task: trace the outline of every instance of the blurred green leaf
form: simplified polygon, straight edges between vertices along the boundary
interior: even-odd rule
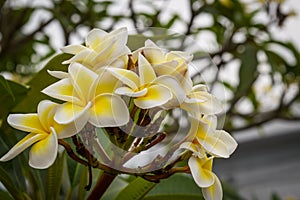
[[[68,59],[72,56],[68,54],[59,54],[51,59],[44,67],[41,71],[36,74],[27,84],[30,88],[30,90],[27,94],[25,98],[13,109],[13,112],[27,112],[27,113],[36,111],[36,107],[41,100],[46,99],[52,99],[47,96],[46,95],[41,93],[41,92],[44,88],[57,81],[57,79],[53,77],[48,74],[47,70],[54,71],[67,71],[67,66],[62,64],[63,61]]]
[[[0,119],[4,119],[10,111],[19,101],[25,97],[28,91],[28,88],[22,85],[12,81],[8,80],[7,80],[2,76],[0,74]]]
[[[127,185],[124,189],[120,191],[115,199],[116,200],[134,200],[141,199],[154,187],[156,183],[150,182],[139,177]]]

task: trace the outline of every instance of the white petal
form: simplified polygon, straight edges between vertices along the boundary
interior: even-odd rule
[[[27,148],[36,142],[48,136],[46,135],[48,134],[39,134],[31,133],[27,135],[14,146],[10,149],[8,153],[5,154],[0,160],[1,161],[7,161],[12,159],[18,155]]]
[[[112,127],[125,125],[129,120],[129,112],[126,104],[125,103],[119,96],[110,94],[103,94],[96,97],[93,107],[91,107],[90,112],[90,117],[89,122],[95,126],[98,127]]]
[[[74,88],[69,79],[70,78],[66,78],[56,82],[42,90],[42,94],[43,93],[51,97],[61,100],[71,102],[77,102],[77,103],[81,102]]]
[[[87,119],[85,119],[85,123],[79,123],[78,119],[73,122],[66,124],[59,124],[55,122],[52,126],[56,132],[58,139],[61,139],[71,137],[80,131],[81,131],[84,126],[85,126]]]
[[[167,87],[160,85],[154,85],[147,88],[148,90],[146,95],[144,96],[135,98],[134,101],[135,105],[143,109],[155,108],[153,107],[161,106],[168,102],[172,97],[172,93],[171,92]]]
[[[200,187],[207,187],[211,186],[214,182],[214,177],[212,172],[208,170],[203,168],[202,165],[200,158],[196,158],[193,156],[189,158],[188,164],[190,168],[191,172],[191,173],[196,184]]]
[[[209,187],[205,188],[202,188],[202,192],[205,200],[222,200],[223,198],[222,186],[221,183],[218,178],[215,174],[213,174],[214,176],[214,184]]]
[[[54,119],[57,123],[62,124],[68,124],[72,122],[74,122],[78,123],[78,127],[80,127],[87,122],[88,118],[88,111],[91,106],[91,105],[90,101],[86,106],[80,106],[68,102],[61,105],[59,105],[55,114]]]
[[[179,83],[176,79],[170,76],[166,75],[165,75],[157,78],[153,83],[154,84],[159,84],[164,86],[168,88],[172,93],[173,97],[172,96],[172,101],[170,105],[174,107],[177,106],[183,102],[186,98],[186,94],[185,92]]]
[[[195,92],[208,92],[208,89],[206,85],[202,84],[198,84],[198,85],[193,86],[192,91]]]
[[[85,99],[88,97],[90,89],[93,85],[93,84],[96,80],[98,76],[97,74],[80,64],[78,63],[72,63],[69,67],[70,80],[71,80],[73,86],[80,97],[81,99]]]
[[[42,124],[41,124],[37,114],[10,114],[7,119],[8,123],[13,127],[19,130],[21,130],[27,132],[39,133],[42,134],[47,133],[47,130],[45,130]]]
[[[69,74],[68,76],[68,73],[60,71],[53,71],[47,70],[48,73],[52,76],[56,78],[61,79],[68,78]]]
[[[228,154],[230,155],[234,152],[238,145],[238,144],[235,140],[230,134],[223,130],[216,130],[214,133],[214,137],[218,138],[220,141],[224,142],[224,143],[226,146],[228,150]]]
[[[76,54],[71,58],[70,59],[63,62],[61,63],[64,64],[69,64],[75,62],[81,63],[87,67],[88,67],[92,68],[93,66],[92,60],[97,56],[97,53],[94,51],[90,49],[86,49]]]
[[[144,90],[136,91],[136,92],[131,89],[127,87],[121,87],[115,90],[115,92],[116,94],[129,96],[132,97],[139,97],[144,96],[147,92],[148,91],[147,88],[142,89]]]
[[[35,143],[32,147],[29,153],[29,165],[34,168],[40,169],[44,169],[47,168],[53,164],[56,158],[57,154],[58,143],[56,134],[54,128],[50,128],[52,129],[50,134],[45,138]]]
[[[93,49],[96,49],[99,45],[102,41],[103,43],[103,39],[108,33],[100,29],[94,29],[90,31],[87,36],[86,39],[85,43],[87,47],[89,47]]]
[[[56,108],[58,104],[55,103],[48,100],[42,100],[38,105],[37,112],[39,119],[45,130],[47,130],[47,132],[50,132],[50,128],[49,130],[51,123],[55,122],[54,121],[54,116]]]
[[[230,154],[228,149],[225,143],[219,139],[214,137],[210,136],[207,135],[204,140],[197,137],[198,141],[202,146],[208,153],[217,157],[219,157],[228,158]]]
[[[85,48],[87,47],[85,47],[81,45],[67,45],[69,46],[62,47],[61,50],[65,53],[70,54],[74,54],[72,55],[77,54],[80,52],[87,49]]]
[[[156,79],[156,75],[154,71],[154,70],[151,65],[147,60],[142,54],[139,54],[138,62],[138,66],[139,72],[140,82],[141,86],[145,85],[150,83]]]
[[[200,158],[204,158],[204,155],[200,148],[191,142],[185,142],[181,144],[179,148],[182,148],[190,151],[193,152],[194,155]]]
[[[139,87],[140,83],[138,75],[132,71],[118,68],[108,68],[107,70],[113,74],[111,75],[113,75],[123,83],[130,87],[131,89],[135,90]]]

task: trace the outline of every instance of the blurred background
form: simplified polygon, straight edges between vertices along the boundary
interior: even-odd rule
[[[300,39],[300,2],[296,0],[156,0],[132,0],[112,1],[90,0],[43,0],[0,0],[0,9],[0,127],[11,108],[22,103],[18,96],[7,96],[6,86],[2,80],[4,78],[26,85],[41,70],[44,63],[59,52],[60,48],[68,44],[79,44],[84,42],[84,37],[93,28],[100,28],[108,31],[125,26],[133,36],[129,37],[128,45],[133,50],[142,45],[146,39],[150,38],[165,48],[190,52],[195,56],[190,71],[194,82],[207,84],[211,92],[224,102],[225,113],[220,115],[220,127],[233,134],[240,146],[230,159],[216,161],[215,166],[216,173],[245,199],[300,199],[300,132],[300,65]],[[1,153],[6,152],[7,142],[1,135]],[[19,91],[20,95],[27,95],[28,88]],[[12,97],[12,103],[6,104]]]

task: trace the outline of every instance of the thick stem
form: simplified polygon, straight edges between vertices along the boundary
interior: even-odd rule
[[[116,175],[109,174],[105,172],[103,172],[99,178],[96,185],[93,189],[89,196],[88,196],[87,200],[99,200],[103,195],[107,189],[113,181],[115,179]]]

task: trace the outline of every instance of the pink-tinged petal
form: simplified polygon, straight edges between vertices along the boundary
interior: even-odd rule
[[[202,188],[202,193],[203,195],[205,200],[222,200],[223,198],[223,194],[222,187],[221,183],[216,175],[214,173],[214,184],[209,187],[205,188]]]
[[[63,48],[62,46],[61,51],[68,54],[74,54],[72,55],[80,53],[82,51],[87,49],[87,48],[81,45],[69,45],[64,47]]]
[[[98,127],[110,127],[121,126],[127,124],[129,120],[129,112],[127,107],[125,103],[119,96],[110,94],[102,94],[97,97],[94,101],[94,105],[90,109],[90,117],[89,122],[95,126]]]
[[[52,123],[53,125],[54,119],[53,119],[55,112],[55,110],[58,104],[55,103],[48,100],[42,100],[38,105],[37,111],[38,117],[45,131],[46,129],[48,133],[49,131],[50,133],[50,127]]]
[[[219,139],[214,137],[210,136],[207,135],[204,140],[197,138],[199,143],[200,143],[205,150],[210,154],[215,156],[218,157],[228,158],[230,154],[228,149],[225,143]]]
[[[171,104],[168,106],[172,107],[173,105],[173,107],[177,106],[183,102],[186,98],[186,94],[185,92],[178,81],[174,78],[170,76],[166,75],[165,75],[157,78],[153,83],[153,84],[157,84],[162,85],[168,88],[172,93],[173,97],[171,102],[167,104]]]
[[[98,47],[101,42],[103,42],[103,39],[108,33],[100,29],[94,29],[90,31],[87,36],[85,42],[86,46],[90,48],[95,49]]]
[[[42,90],[42,94],[43,93],[51,97],[61,100],[71,102],[81,102],[81,101],[78,97],[75,90],[70,81],[68,78],[67,78],[60,80]]]
[[[8,161],[12,159],[18,155],[27,148],[36,142],[47,137],[47,134],[39,134],[31,133],[27,135],[14,146],[9,150],[9,152],[4,155],[0,160],[1,161]]]
[[[221,141],[225,144],[228,150],[228,154],[230,155],[234,152],[238,145],[238,144],[235,140],[230,134],[223,130],[216,130],[214,133],[214,137],[218,138]]]
[[[208,187],[214,184],[214,177],[212,172],[202,167],[202,163],[200,158],[197,158],[193,156],[189,158],[188,164],[191,171],[192,176],[196,184],[200,187]]]
[[[41,140],[35,143],[32,147],[29,153],[29,165],[34,168],[40,169],[44,169],[47,168],[53,164],[57,156],[57,152],[58,146],[57,136],[54,129],[52,128],[51,127],[51,132],[48,136]]]
[[[47,133],[47,130],[45,130],[38,117],[38,114],[10,114],[7,119],[8,123],[13,127],[19,130],[21,130],[27,132],[39,133],[42,134]]]
[[[135,105],[143,109],[147,109],[152,108],[159,106],[161,106],[168,102],[172,97],[172,93],[171,92],[167,87],[160,85],[154,85],[147,88],[148,90],[146,95],[144,96],[135,98],[134,101]]]
[[[94,67],[92,65],[92,61],[97,55],[97,53],[93,50],[86,48],[88,49],[86,49],[82,51],[77,54],[76,54],[71,58],[70,59],[63,62],[61,63],[64,64],[69,64],[75,62],[81,63],[85,65],[85,66],[90,68]]]
[[[69,77],[68,73],[61,71],[53,71],[47,70],[48,73],[52,76],[59,79],[64,79]]]
[[[132,71],[127,70],[118,68],[108,68],[107,70],[114,76],[118,79],[123,83],[130,87],[131,89],[135,90],[139,87],[140,83],[138,75]]]
[[[151,65],[147,60],[142,54],[139,54],[138,63],[139,74],[140,80],[140,85],[142,86],[150,83],[156,79],[156,75],[154,71],[154,70]]]
[[[149,89],[145,88],[142,90],[138,91],[134,91],[131,89],[127,87],[121,87],[115,90],[115,92],[116,94],[129,96],[132,97],[140,97],[146,95],[146,94],[148,90]]]
[[[72,84],[77,92],[81,99],[85,99],[88,97],[90,89],[96,80],[98,76],[98,75],[84,66],[78,63],[72,63],[69,67],[70,81],[71,79]]]
[[[58,106],[54,118],[55,121],[60,124],[68,124],[72,122],[78,123],[78,127],[80,127],[87,122],[88,118],[88,111],[91,106],[91,105],[90,101],[86,106],[80,106],[68,102]]]

